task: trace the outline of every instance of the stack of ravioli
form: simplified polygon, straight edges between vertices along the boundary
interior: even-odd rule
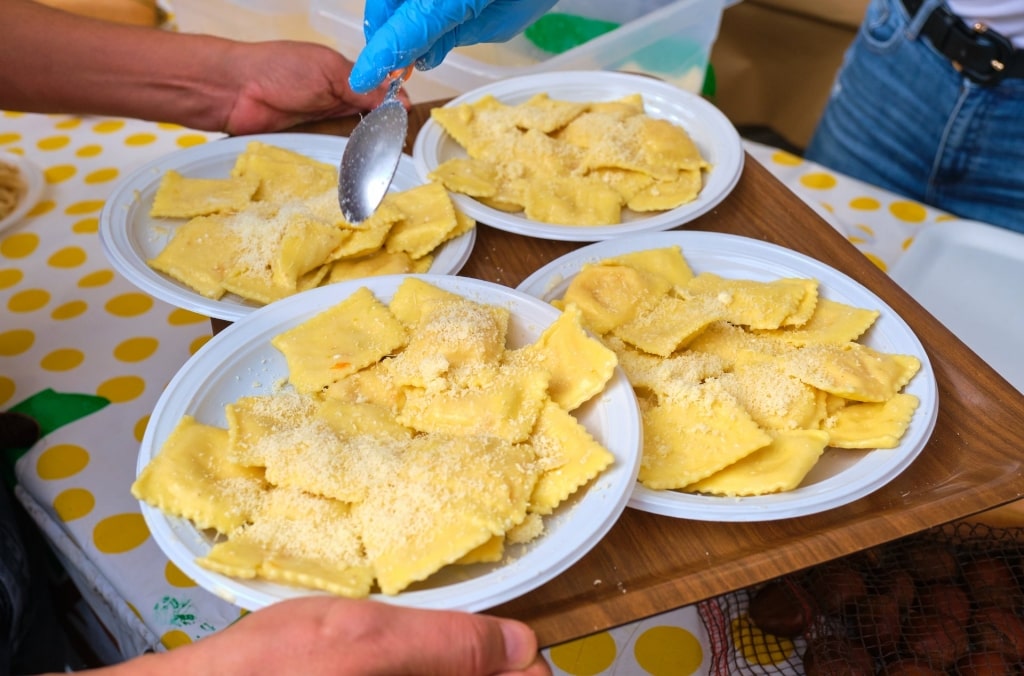
[[[526,218],[544,223],[581,226],[621,224],[624,211],[654,212],[672,209],[695,200],[703,187],[703,174],[711,168],[685,129],[667,120],[647,116],[640,93],[607,102],[578,102],[553,99],[543,92],[518,105],[507,105],[489,95],[472,103],[432,109],[432,118],[466,151],[468,157],[447,159],[429,175],[451,191],[467,195],[487,206],[507,212],[522,212]]]
[[[639,480],[645,487],[724,496],[755,496],[796,489],[827,449],[896,449],[919,403],[917,396],[902,391],[922,366],[916,356],[882,353],[858,341],[880,316],[877,310],[850,306],[820,296],[817,279],[787,278],[768,281],[723,278],[711,272],[694,273],[678,246],[629,253],[584,266],[555,306],[578,308],[585,326],[615,352],[639,399],[643,422],[643,452]]]
[[[450,293],[416,277],[408,277],[386,304],[364,287],[340,303],[272,339],[288,363],[288,384],[273,394],[245,397],[226,406],[227,430],[184,417],[132,486],[133,495],[172,516],[190,519],[198,529],[214,529],[220,541],[198,563],[208,569],[242,579],[259,578],[358,598],[372,593],[396,594],[447,566],[501,561],[508,544],[528,542],[544,534],[544,518],[613,463],[614,458],[571,413],[601,392],[614,373],[617,357],[583,329],[578,311],[563,312],[533,343],[514,349],[506,347],[510,311]]]
[[[147,264],[214,301],[229,293],[263,305],[323,284],[384,274],[428,272],[438,246],[473,229],[475,222],[456,209],[444,187],[431,182],[405,191],[389,192],[373,216],[357,226],[346,221],[337,200],[338,168],[284,148],[252,140],[236,160],[229,176],[222,178],[194,178],[170,170],[164,176],[155,195],[150,214],[153,218],[187,219],[176,227],[167,246]]]

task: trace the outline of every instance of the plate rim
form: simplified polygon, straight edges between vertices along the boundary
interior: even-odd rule
[[[167,384],[156,403],[140,444],[136,462],[136,477],[159,451],[160,445],[173,427],[169,415],[177,422],[181,414],[193,412],[196,400],[211,380],[232,373],[207,367],[219,365],[216,352],[226,350],[237,339],[257,340],[269,331],[280,332],[344,299],[361,286],[396,287],[406,278],[418,278],[455,292],[468,293],[467,289],[481,289],[500,294],[510,303],[526,304],[545,317],[542,322],[531,318],[530,323],[544,324],[536,329],[538,334],[559,316],[557,310],[540,300],[497,283],[462,276],[427,274],[401,274],[346,281],[296,294],[300,302],[267,305],[247,315],[215,336],[192,355]],[[509,586],[524,574],[516,569],[529,553],[498,569],[477,578],[492,581],[485,596],[452,604],[444,600],[459,583],[422,591],[403,592],[393,596],[370,594],[372,600],[415,607],[462,610],[473,612],[495,606],[529,592],[568,569],[594,547],[616,523],[627,505],[639,467],[640,419],[639,408],[624,373],[618,367],[611,383],[615,392],[633,402],[635,415],[615,421],[623,428],[613,433],[630,439],[631,451],[616,450],[616,464],[587,489],[602,489],[608,482],[618,493],[594,492],[590,505],[601,505],[606,515],[599,527],[580,535],[579,550],[560,559],[544,556],[540,566],[530,569],[528,588],[521,589],[522,582]],[[254,609],[294,596],[325,595],[329,593],[258,580],[237,580],[202,568],[195,563],[189,549],[177,536],[176,524],[199,541],[199,532],[184,519],[168,515],[140,500],[140,510],[153,538],[168,557],[205,589],[243,607]],[[190,400],[172,405],[180,388],[185,388]],[[549,539],[535,546],[553,547],[557,543]],[[201,374],[198,386],[191,384],[193,373]]]
[[[0,220],[0,233],[22,222],[27,214],[39,203],[43,195],[46,182],[44,172],[31,160],[24,155],[7,150],[0,150],[0,162],[14,166],[19,172],[26,184],[25,190],[12,211]]]
[[[739,132],[722,111],[701,96],[679,88],[653,77],[618,71],[558,71],[524,75],[497,81],[462,94],[445,103],[442,107],[452,107],[472,102],[487,94],[496,94],[497,98],[508,88],[521,97],[529,93],[549,92],[557,87],[559,81],[599,88],[614,85],[625,91],[637,91],[643,95],[658,95],[692,116],[697,112],[705,122],[715,125],[718,132],[710,142],[718,151],[726,154],[725,161],[715,165],[712,170],[726,176],[715,190],[708,191],[707,184],[696,200],[653,216],[615,225],[599,226],[563,226],[536,222],[489,207],[465,195],[450,192],[458,207],[479,222],[495,228],[522,235],[558,241],[592,242],[648,232],[655,232],[683,226],[709,212],[726,199],[738,183],[745,163],[745,152]],[[412,158],[422,180],[426,180],[446,132],[430,117],[424,123],[414,140]],[[708,139],[700,139],[699,144],[708,144]],[[542,86],[547,80],[555,83]]]
[[[841,507],[872,493],[899,476],[923,451],[935,427],[939,406],[937,381],[928,354],[917,335],[900,315],[883,299],[848,275],[813,257],[774,243],[729,233],[701,231],[671,231],[593,243],[564,255],[538,269],[519,284],[516,289],[544,299],[552,284],[564,282],[566,270],[584,263],[627,252],[678,244],[686,257],[687,247],[713,246],[733,255],[740,252],[749,256],[749,249],[760,255],[767,253],[805,267],[810,275],[814,270],[825,272],[856,292],[870,298],[880,312],[914,347],[913,355],[921,361],[921,368],[910,383],[924,394],[912,422],[918,431],[913,446],[888,468],[884,475],[846,487],[840,499],[806,506],[794,514],[792,506],[782,504],[792,492],[761,496],[727,497],[695,495],[649,489],[637,483],[629,504],[631,508],[665,516],[704,521],[727,522],[750,522],[797,518]],[[885,454],[898,449],[872,449],[864,452]],[[817,487],[817,491],[830,488],[834,483]],[[832,477],[819,483],[838,482]]]
[[[339,161],[348,137],[302,132],[284,132],[234,136],[217,139],[171,152],[142,164],[119,181],[105,202],[99,216],[98,234],[105,254],[117,272],[139,289],[173,306],[213,318],[234,322],[262,307],[255,304],[210,299],[162,273],[151,268],[127,240],[130,209],[140,204],[139,195],[157,184],[168,169],[179,169],[188,162],[240,153],[250,141],[258,141],[300,152],[304,149],[336,148]],[[431,268],[432,274],[456,274],[468,261],[476,242],[476,227],[467,232],[442,244],[435,253]],[[410,155],[403,153],[399,163],[399,171],[407,181],[419,184],[422,180],[415,168]],[[445,266],[444,270],[436,269],[439,257]],[[166,219],[170,222],[183,219]]]

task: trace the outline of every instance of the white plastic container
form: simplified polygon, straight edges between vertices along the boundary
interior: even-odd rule
[[[318,31],[310,24],[310,8],[308,0],[171,0],[162,3],[171,14],[173,22],[180,32],[208,34],[248,41],[260,41],[286,39],[310,41],[332,46],[336,44],[335,39]]]
[[[456,95],[510,77],[554,70],[619,70],[649,74],[692,92],[699,92],[703,84],[711,47],[717,36],[725,1],[717,0],[562,0],[550,11],[621,23],[619,27],[558,55],[543,52],[521,34],[506,43],[476,45],[456,49],[435,69],[416,73],[409,82],[408,88],[413,99],[419,99],[416,87],[429,88],[435,97]],[[333,38],[338,49],[352,59],[365,42],[363,32],[363,0],[310,0],[310,24],[318,31]]]

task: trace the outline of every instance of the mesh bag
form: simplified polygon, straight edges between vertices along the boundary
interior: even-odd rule
[[[953,523],[701,603],[698,610],[711,638],[712,674],[870,676],[965,676],[1024,674],[1024,528],[998,529],[981,524]]]

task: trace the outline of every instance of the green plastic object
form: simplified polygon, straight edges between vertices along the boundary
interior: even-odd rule
[[[561,54],[620,27],[618,23],[559,12],[551,12],[541,17],[524,31],[524,36],[537,48],[550,54]],[[631,58],[641,69],[670,76],[681,76],[694,66],[694,60],[700,56],[700,45],[685,39],[666,38],[637,51]],[[708,63],[701,93],[706,96],[713,97],[717,88],[713,70]]]
[[[550,54],[561,54],[619,27],[618,23],[551,11],[526,28],[523,35],[538,48]],[[664,39],[641,50],[632,57],[640,67],[656,72],[677,75],[684,73],[692,65],[698,46],[687,41],[680,42],[673,39]],[[711,99],[716,93],[716,80],[714,70],[709,62],[706,68],[701,94]]]
[[[21,402],[13,406],[8,410],[30,416],[40,425],[40,438],[64,426],[94,413],[108,406],[111,402],[104,397],[81,393],[61,393],[48,388],[38,392]],[[16,461],[30,449],[26,447],[0,450],[0,478],[10,486],[14,486],[15,478],[13,469]]]
[[[551,54],[561,54],[599,36],[618,28],[620,24],[568,14],[553,12],[545,15],[529,26],[524,32],[525,37],[538,48]]]
[[[712,64],[709,63],[706,70],[704,83],[702,89],[702,95],[709,98],[714,98],[717,88],[716,76]]]

